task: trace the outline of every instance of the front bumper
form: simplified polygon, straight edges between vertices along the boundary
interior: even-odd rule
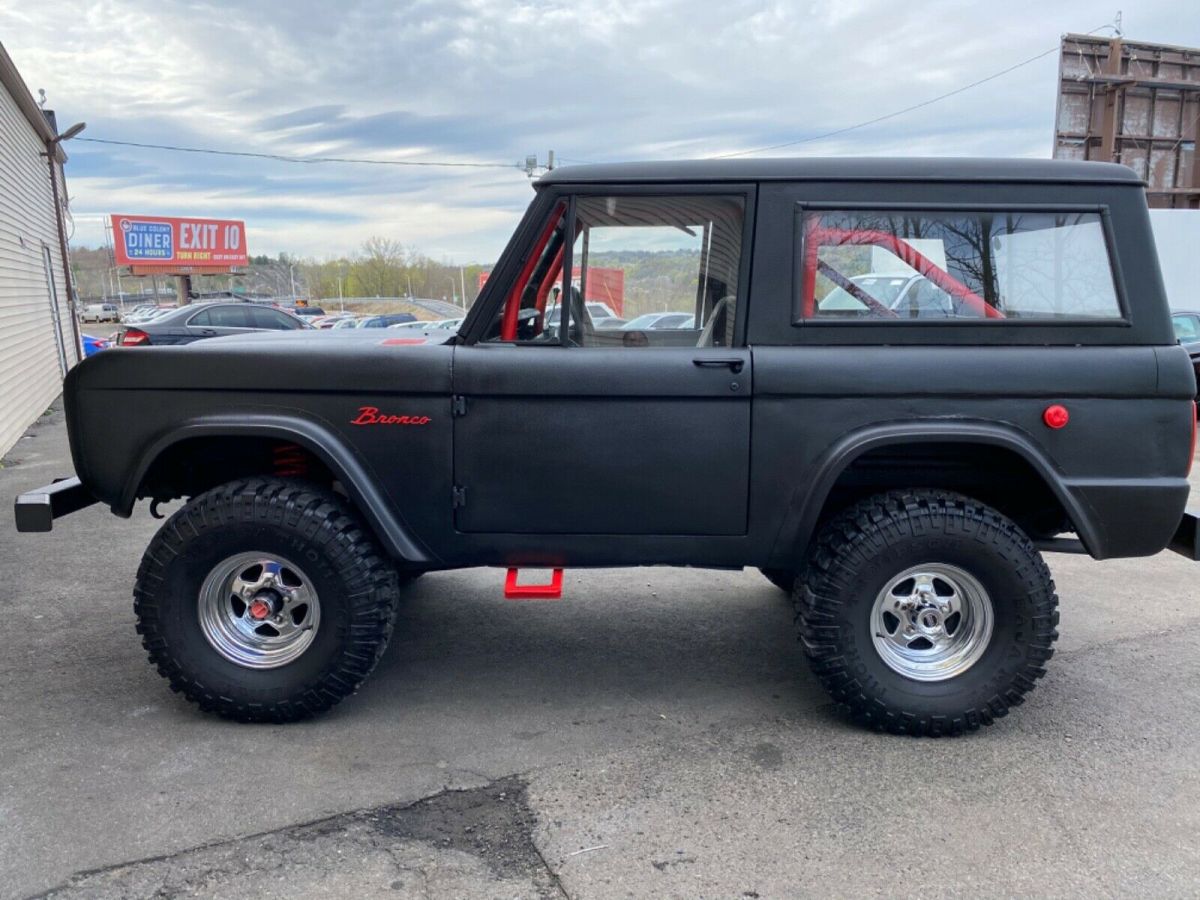
[[[48,532],[52,530],[54,520],[98,502],[96,498],[83,486],[77,477],[58,479],[51,484],[17,496],[14,507],[17,532]]]

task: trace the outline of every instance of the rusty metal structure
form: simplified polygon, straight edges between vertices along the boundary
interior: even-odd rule
[[[1061,50],[1054,158],[1110,161],[1127,165],[1148,183],[1149,204],[1155,208],[1200,209],[1200,170],[1196,157],[1197,130],[1200,125],[1200,49],[1083,35],[1064,35]]]

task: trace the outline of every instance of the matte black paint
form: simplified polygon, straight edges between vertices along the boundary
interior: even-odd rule
[[[1098,164],[974,160],[774,160],[566,168],[540,179],[536,197],[457,337],[441,346],[386,346],[380,332],[262,334],[206,341],[184,348],[139,348],[101,354],[79,365],[66,379],[66,408],[76,470],[86,488],[120,515],[130,514],[148,467],[165,447],[194,435],[273,435],[306,446],[335,473],[393,556],[417,566],[672,564],[787,567],[803,552],[831,489],[856,458],[879,447],[915,448],[931,442],[1005,448],[1032,468],[1062,505],[1087,551],[1097,557],[1155,554],[1175,537],[1186,498],[1190,423],[1196,387],[1190,359],[1174,340],[1140,182],[1124,167]],[[886,323],[795,320],[795,210],[802,204],[889,204],[952,207],[1013,204],[1104,210],[1125,318],[1115,323]],[[598,349],[478,345],[553,204],[579,193],[659,193],[718,189],[747,196],[747,219],[734,348]],[[421,426],[351,425],[361,406],[389,415],[428,418]],[[1072,421],[1060,432],[1045,428],[1040,415],[1051,402],[1067,405]],[[694,364],[733,357],[742,371]]]

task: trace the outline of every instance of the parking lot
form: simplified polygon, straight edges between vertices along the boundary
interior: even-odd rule
[[[14,495],[70,471],[63,415],[53,410],[12,450],[1,471],[0,590],[0,897],[24,897],[58,889],[63,896],[394,897],[747,897],[896,895],[1193,896],[1200,891],[1200,610],[1195,565],[1173,555],[1098,563],[1083,557],[1051,556],[1063,610],[1058,652],[1030,701],[996,726],[958,740],[909,739],[870,734],[839,719],[806,669],[784,597],[757,573],[661,569],[570,571],[560,603],[506,603],[497,569],[430,574],[406,590],[393,644],[362,692],[316,721],[286,727],[234,725],[196,712],[148,666],[133,625],[130,591],[140,555],[157,524],[143,512],[124,522],[97,506],[65,519],[48,535],[16,535],[9,512]]]

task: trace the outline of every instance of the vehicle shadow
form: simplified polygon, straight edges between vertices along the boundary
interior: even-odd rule
[[[717,711],[781,715],[811,715],[828,701],[808,671],[795,635],[790,602],[754,572],[737,573],[658,568],[568,572],[563,601],[505,601],[502,588],[503,571],[482,569],[430,574],[405,588],[392,642],[369,684],[354,702],[376,706],[398,692],[409,703],[449,704],[485,716],[499,707],[515,713],[520,707],[586,710],[626,708],[664,716],[710,717]]]

